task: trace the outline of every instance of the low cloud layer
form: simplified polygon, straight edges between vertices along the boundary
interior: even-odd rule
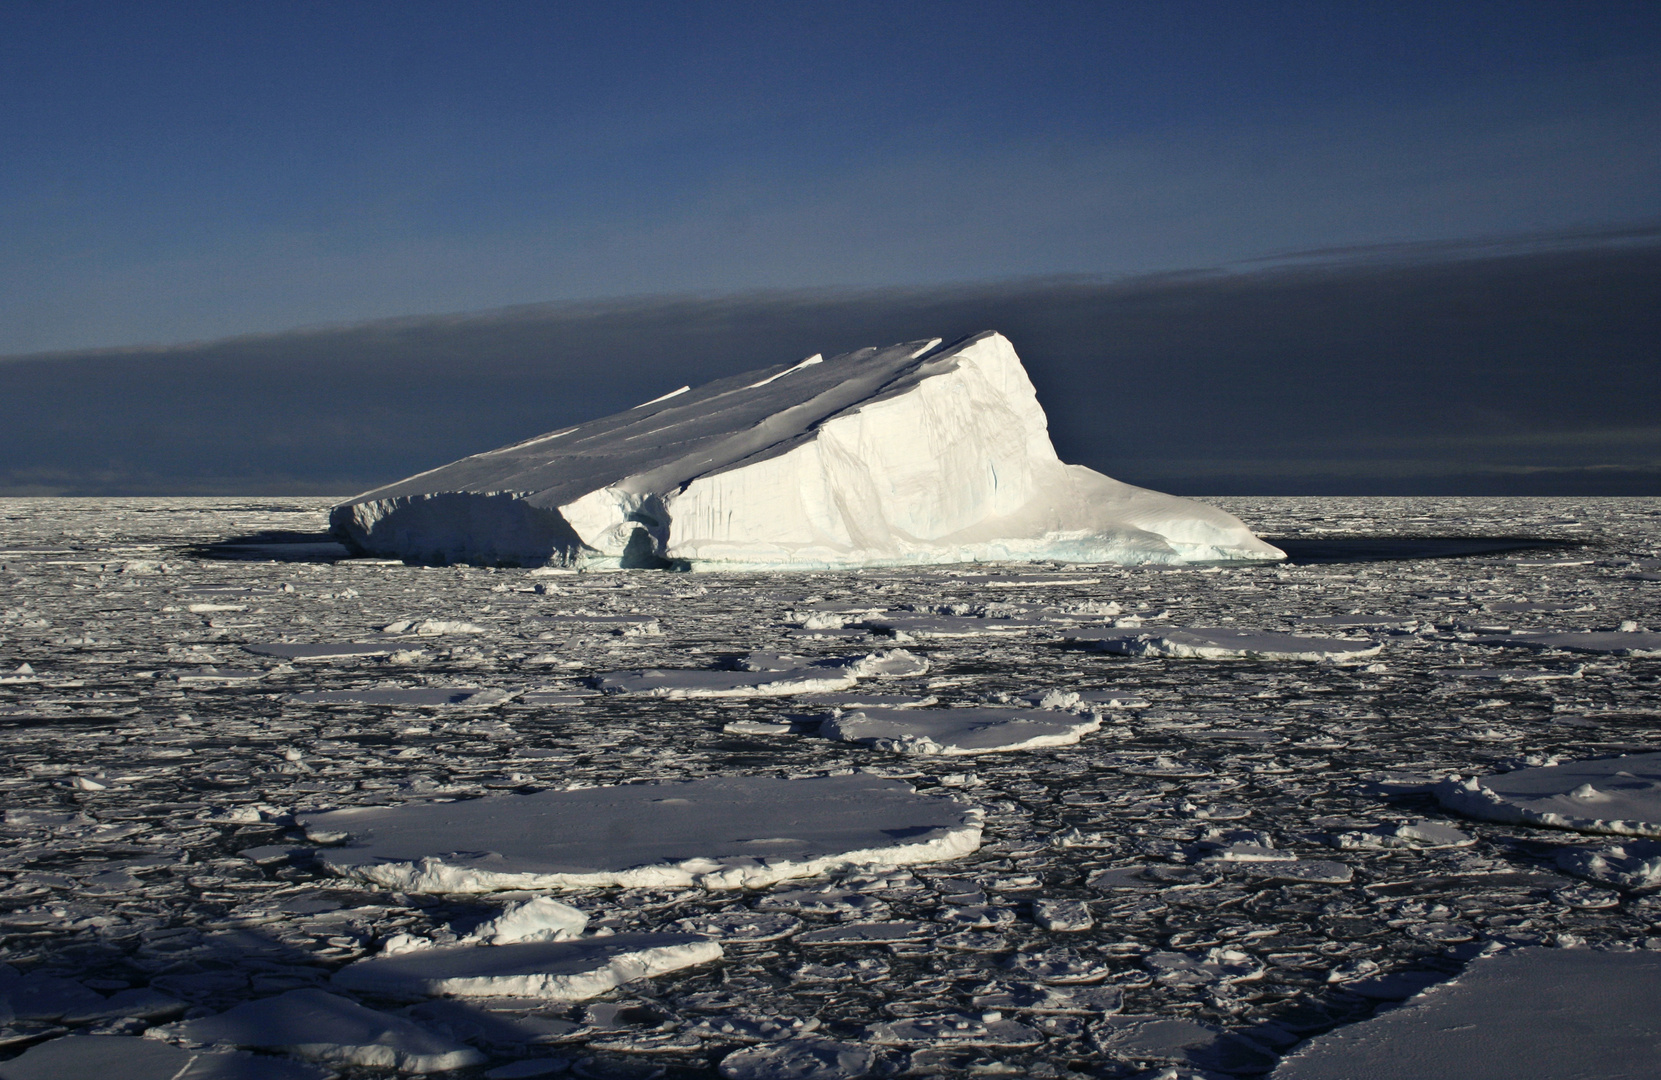
[[[1448,249],[1230,273],[1199,273],[1111,282],[1049,279],[979,286],[860,292],[796,292],[528,307],[238,338],[180,347],[0,359],[0,493],[12,495],[350,494],[467,455],[635,404],[679,386],[823,352],[997,328],[1013,340],[1036,384],[1060,455],[1122,479],[1184,494],[1661,494],[1661,354],[1661,244],[1640,236],[1619,244],[1504,252]]]

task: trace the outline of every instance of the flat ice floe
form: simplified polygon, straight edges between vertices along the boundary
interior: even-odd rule
[[[918,794],[907,783],[864,774],[790,779],[740,776],[479,798],[474,800],[356,808],[301,817],[309,836],[347,839],[345,846],[321,848],[318,861],[337,873],[405,892],[447,892],[635,886],[729,888],[754,887],[854,866],[891,866],[946,861],[975,850],[981,838],[981,812],[952,798]]]
[[[843,713],[823,721],[819,733],[834,740],[868,744],[877,749],[903,754],[954,756],[1022,750],[1076,744],[1083,735],[1100,729],[1100,716],[1082,716],[1054,711],[1025,711],[991,708],[919,709],[866,708]]]
[[[1582,949],[1525,948],[1477,959],[1455,980],[1438,985],[1375,1018],[1316,1037],[1280,1063],[1271,1080],[1424,1080],[1431,1077],[1457,1077],[1461,1080],[1558,1080],[1580,1077],[1620,1080],[1654,1077],[1661,1054],[1661,1008],[1654,990],[1661,982],[1661,955],[1648,951],[1604,952]]]
[[[1661,838],[1661,752],[1573,762],[1494,775],[1449,779],[1437,785],[1434,792],[1443,807],[1483,820],[1571,829],[1581,832]]]
[[[402,647],[398,642],[336,642],[332,643],[282,643],[248,644],[241,647],[246,651],[254,654],[289,660],[312,661],[388,656]]]
[[[293,694],[289,700],[302,704],[376,706],[403,708],[426,707],[462,707],[481,708],[501,704],[515,697],[514,691],[473,687],[383,687],[351,690],[310,691]]]
[[[190,1050],[138,1037],[99,1035],[80,1035],[54,1039],[29,1048],[21,1056],[0,1063],[0,1080],[246,1080],[325,1080],[336,1075],[316,1065],[238,1052]]]
[[[782,1043],[738,1050],[724,1058],[720,1064],[720,1075],[727,1080],[853,1080],[870,1075],[876,1057],[870,1049],[859,1045],[820,1039],[794,1039]]]
[[[1290,634],[1219,627],[1147,627],[1080,631],[1065,635],[1065,640],[1070,643],[1116,654],[1141,657],[1280,660],[1351,660],[1374,656],[1382,650],[1384,644],[1374,641],[1308,637]]]
[[[332,982],[343,989],[401,998],[436,996],[531,998],[552,1001],[579,1001],[595,997],[631,980],[650,977],[722,958],[722,946],[711,938],[685,933],[624,933],[569,941],[520,943],[503,945],[455,945],[373,957],[349,964],[334,975]]]
[[[1206,505],[1134,487],[1057,458],[1034,390],[1009,340],[989,331],[946,346],[938,339],[873,348],[752,372],[649,401],[633,409],[464,459],[363,494],[333,510],[330,525],[339,536],[368,553],[427,561],[531,565],[714,568],[823,568],[989,561],[1180,563],[1201,560],[1272,560],[1284,557],[1231,515]]]
[[[1557,649],[1575,652],[1635,657],[1661,657],[1661,633],[1645,631],[1587,631],[1551,633],[1522,633],[1481,639],[1483,644],[1523,647],[1541,651]]]
[[[902,649],[887,649],[860,656],[817,658],[761,653],[738,659],[728,670],[651,669],[608,673],[591,678],[592,685],[606,694],[629,694],[672,699],[754,697],[831,693],[851,689],[862,677],[904,677],[925,674],[930,666],[927,659]]]
[[[485,1063],[486,1057],[478,1051],[432,1033],[410,1020],[364,1007],[345,998],[316,989],[297,989],[279,996],[247,1002],[221,1014],[150,1029],[145,1036],[188,1043],[281,1051],[320,1063],[396,1069],[401,1072],[425,1073],[455,1069]]]

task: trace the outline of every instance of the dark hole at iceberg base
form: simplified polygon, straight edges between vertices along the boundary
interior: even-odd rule
[[[1288,563],[1295,565],[1405,561],[1480,556],[1530,551],[1556,551],[1577,550],[1585,544],[1581,541],[1511,536],[1482,537],[1476,536],[1449,537],[1364,536],[1356,537],[1280,538],[1265,537],[1267,541],[1286,553]]]

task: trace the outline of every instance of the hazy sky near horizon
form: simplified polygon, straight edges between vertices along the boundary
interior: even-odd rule
[[[1630,226],[1661,221],[1661,5],[1650,2],[1298,2],[750,3],[168,2],[139,4],[11,0],[0,20],[0,355],[191,340],[298,326],[622,295],[838,286],[926,285],[1053,274],[1122,275],[1223,265],[1300,249]]]

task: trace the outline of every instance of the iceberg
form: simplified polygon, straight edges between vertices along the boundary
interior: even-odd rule
[[[804,360],[677,391],[626,411],[472,456],[362,494],[332,510],[331,530],[364,553],[419,562],[591,568],[803,569],[993,561],[1142,564],[1281,559],[1284,553],[1258,539],[1236,517],[1203,504],[1139,488],[1058,459],[1047,432],[1047,419],[1012,344],[999,333],[985,332],[948,345],[933,339]]]

